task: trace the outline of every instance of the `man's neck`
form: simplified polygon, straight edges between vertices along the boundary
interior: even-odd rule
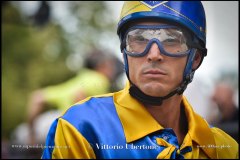
[[[146,108],[153,117],[159,124],[165,128],[172,128],[177,136],[179,144],[181,144],[186,134],[188,129],[188,125],[184,109],[184,107],[181,107],[182,96],[176,95],[162,102],[164,103],[160,106],[146,105],[145,104]]]

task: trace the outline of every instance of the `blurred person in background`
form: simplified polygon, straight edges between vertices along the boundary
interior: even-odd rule
[[[217,117],[212,117],[212,122],[211,120],[212,125],[213,125],[220,128],[230,135],[237,141],[239,141],[238,127],[239,125],[239,111],[235,101],[234,102],[234,97],[235,93],[233,87],[229,84],[226,82],[218,82],[215,86],[214,90],[211,97],[213,102],[216,105],[213,107],[217,107],[218,111],[219,111]]]
[[[182,95],[187,86],[193,79],[194,72],[198,69],[207,53],[206,44],[206,25],[205,12],[201,2],[183,1],[126,1],[123,6],[120,19],[117,30],[120,40],[126,73],[128,81],[124,89],[118,92],[89,97],[79,102],[72,106],[60,117],[53,121],[46,140],[46,147],[41,158],[85,158],[113,159],[117,158],[138,159],[152,159],[157,158],[161,159],[206,158],[238,158],[238,146],[237,142],[219,128],[211,127],[202,117],[195,113],[186,98]]]
[[[111,82],[116,78],[115,72],[116,74],[117,69],[115,65],[116,60],[111,54],[107,54],[99,50],[95,50],[90,53],[86,56],[85,66],[78,72],[76,76],[69,80],[63,83],[51,86],[35,91],[30,98],[28,114],[31,134],[30,135],[32,144],[36,143],[36,138],[42,138],[39,142],[44,142],[46,134],[42,135],[33,132],[40,126],[36,125],[33,125],[35,119],[45,110],[49,107],[55,107],[59,111],[64,111],[73,104],[89,96],[106,93],[110,91],[111,87]],[[55,116],[52,117],[54,120]],[[42,123],[44,122],[38,121]]]
[[[48,130],[52,121],[60,115],[64,111],[69,107],[75,103],[87,97],[99,94],[103,94],[109,92],[113,89],[117,89],[113,85],[123,70],[121,63],[118,59],[111,54],[105,53],[99,50],[94,50],[88,54],[85,61],[85,66],[78,72],[76,76],[62,83],[50,86],[43,88],[37,90],[32,93],[29,99],[28,110],[28,124],[29,128],[23,127],[23,125],[17,128],[13,136],[16,142],[20,144],[29,144],[33,145],[40,144],[44,144]]]

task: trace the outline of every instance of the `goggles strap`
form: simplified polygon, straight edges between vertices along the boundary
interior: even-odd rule
[[[129,80],[130,81],[129,73],[129,69],[128,64],[127,54],[123,51],[124,67],[127,77]]]

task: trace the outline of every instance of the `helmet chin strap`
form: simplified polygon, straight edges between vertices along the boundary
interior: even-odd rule
[[[185,80],[175,89],[165,96],[161,97],[155,97],[147,95],[140,90],[137,86],[130,82],[131,84],[130,89],[129,87],[129,92],[131,96],[135,98],[141,102],[145,104],[156,105],[161,105],[163,102],[163,100],[167,99],[175,95],[176,94],[181,95],[187,87],[187,85],[191,82],[192,78],[194,73],[192,72],[191,74],[192,76],[187,76]]]

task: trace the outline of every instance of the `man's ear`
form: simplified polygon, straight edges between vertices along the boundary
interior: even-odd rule
[[[196,70],[199,66],[200,65],[202,60],[202,56],[203,56],[199,50],[197,50],[193,63],[192,68],[194,70]]]

